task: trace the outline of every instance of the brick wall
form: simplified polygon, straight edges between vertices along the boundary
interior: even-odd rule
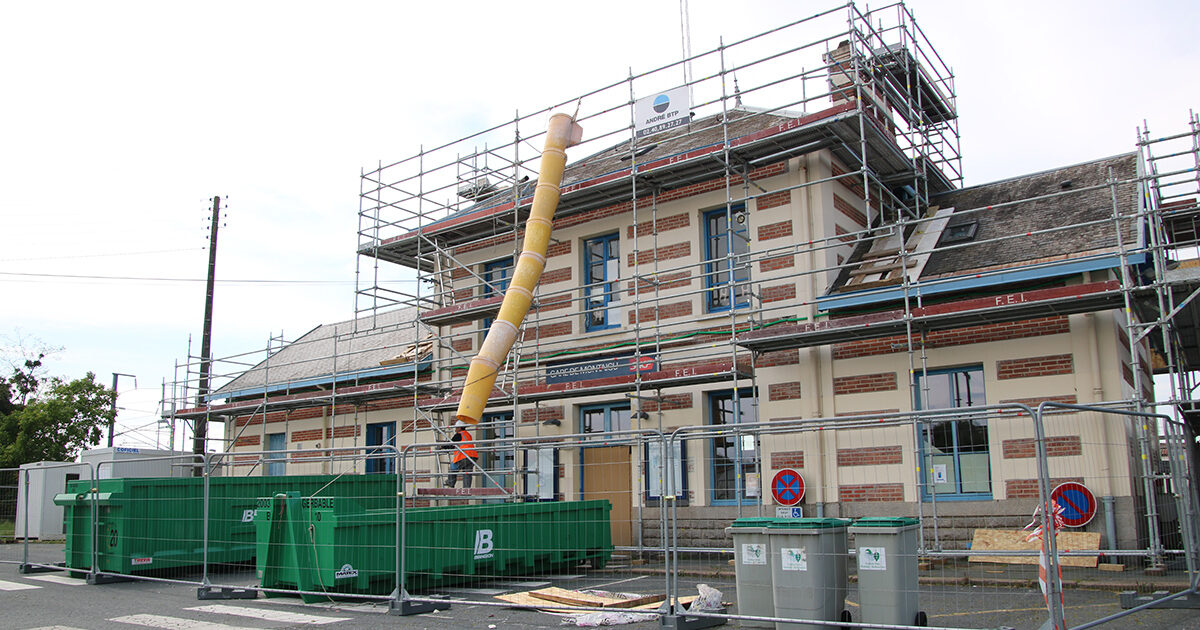
[[[797,381],[788,382],[772,383],[768,385],[768,399],[771,401],[797,399],[801,398],[801,383]]]
[[[541,326],[527,328],[524,330],[522,339],[527,341],[537,339],[543,339],[572,334],[572,323],[569,321],[546,324]]]
[[[765,272],[794,267],[795,265],[795,256],[790,254],[763,259],[759,263],[759,270]]]
[[[757,210],[763,210],[788,204],[791,200],[791,190],[766,194],[759,196],[756,200],[756,206]]]
[[[543,422],[551,420],[562,421],[564,418],[564,406],[544,406],[542,407],[521,409],[519,418],[521,422]]]
[[[833,392],[837,395],[884,391],[892,391],[897,389],[897,374],[894,372],[835,377],[833,381]]]
[[[893,446],[873,447],[841,449],[837,449],[837,466],[842,467],[897,464],[902,464],[903,453],[902,447],[898,445]]]
[[[690,226],[690,221],[691,213],[682,213],[665,218],[661,218],[656,221],[643,221],[636,224],[636,231],[637,235],[642,236],[653,234],[656,230],[660,234],[665,232]],[[626,227],[626,239],[632,239],[635,235],[635,226],[631,225]]]
[[[1082,451],[1081,440],[1080,436],[1056,436],[1046,438],[1045,443],[1048,457],[1081,455]],[[1003,457],[1007,459],[1032,458],[1036,456],[1036,440],[1032,438],[1022,438],[1018,439],[1010,439],[1002,441],[1002,449]]]
[[[776,351],[766,352],[760,355],[754,363],[759,368],[799,364],[799,349],[789,349]]]
[[[572,250],[572,241],[568,240],[562,240],[564,241],[552,242],[547,246],[547,258],[570,254]]]
[[[796,298],[796,285],[790,282],[789,283],[764,287],[760,288],[761,302],[768,303]]]
[[[846,502],[891,502],[904,501],[903,483],[884,483],[880,484],[863,484],[839,485],[839,501]]]
[[[627,255],[627,266],[633,267],[637,264],[643,265],[652,263],[656,261],[663,261],[685,257],[690,255],[691,251],[691,242],[686,240],[682,242],[663,246],[653,249],[649,249],[638,251],[636,257],[632,252]]]
[[[663,291],[688,286],[691,282],[691,271],[682,271],[660,274],[655,278],[640,277],[636,280],[637,284],[636,290],[638,294],[653,292],[657,289]],[[630,281],[626,284],[628,295],[634,295],[635,281]]]
[[[1012,479],[1005,482],[1005,494],[1008,499],[1027,498],[1038,498],[1038,479]],[[1051,479],[1050,484],[1051,489],[1058,485],[1070,481],[1082,483],[1084,478],[1078,477]]]
[[[461,338],[459,339],[455,339],[451,341],[450,346],[453,350],[460,352],[466,352],[471,350],[473,346],[473,340],[469,338]]]
[[[291,441],[295,442],[312,441],[322,439],[324,435],[324,430],[319,428],[317,429],[294,431],[292,433]]]
[[[234,445],[235,448],[239,447],[258,446],[261,444],[261,435],[245,435],[237,438]]]
[[[866,215],[840,196],[834,193],[833,197],[835,209],[852,221],[855,226],[862,228],[867,225],[867,219]]]
[[[758,227],[757,232],[757,240],[764,241],[779,238],[789,237],[793,235],[793,224],[791,220],[787,220],[779,222],[765,225]]]
[[[804,467],[804,451],[779,451],[770,454],[770,468],[776,470],[784,468],[800,469]]]
[[[563,268],[547,271],[542,274],[539,282],[542,284],[553,284],[551,283],[570,281],[572,278],[572,266]]]
[[[679,409],[689,409],[693,407],[693,393],[683,393],[663,396],[661,401],[646,400],[641,403],[642,410],[649,413]]]
[[[1073,373],[1073,362],[1071,354],[1054,355],[997,361],[997,378],[1003,380],[1008,379],[1068,374]]]
[[[632,311],[628,313],[628,322],[631,324],[687,316],[692,314],[693,310],[692,300],[684,300],[686,301],[664,304],[659,306],[644,308],[637,311]]]
[[[1065,333],[1069,332],[1069,322],[1066,316],[1054,316],[1044,318],[968,327],[950,330],[932,332],[927,336],[926,347],[932,348],[998,341]],[[899,335],[883,338],[862,340],[837,344],[832,347],[835,360],[894,353],[904,351],[905,337]]]

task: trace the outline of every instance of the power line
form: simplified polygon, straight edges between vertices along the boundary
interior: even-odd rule
[[[0,258],[0,262],[18,262],[41,261],[75,259],[130,256],[199,251],[205,250],[202,246],[201,247],[185,248],[154,250],[135,252],[107,253],[54,256],[38,257],[12,258]]]
[[[125,276],[109,276],[78,274],[62,274],[15,272],[0,272],[0,276],[54,279],[71,279],[94,280],[170,282],[189,283],[206,282],[205,278],[181,278],[159,277]],[[216,281],[225,284],[308,284],[347,285],[354,284],[354,281],[340,280],[279,280],[257,279],[227,279]],[[415,283],[416,279],[403,279],[405,280],[380,281],[387,284],[398,283]]]

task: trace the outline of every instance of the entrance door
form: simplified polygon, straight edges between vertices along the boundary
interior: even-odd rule
[[[624,446],[612,446],[610,447],[588,447],[583,449],[583,500],[606,499],[612,504],[611,519],[612,543],[621,547],[632,545],[632,489],[630,447]]]
[[[612,432],[629,430],[630,426],[630,406],[626,403],[587,406],[580,409],[580,427],[582,433],[588,434],[587,442],[596,446],[584,446],[582,450],[582,498],[586,500],[597,499],[607,499],[612,506],[611,517],[611,531],[614,545],[627,546],[632,544],[632,510],[633,494],[631,458],[631,447],[622,445],[607,445],[606,440]]]

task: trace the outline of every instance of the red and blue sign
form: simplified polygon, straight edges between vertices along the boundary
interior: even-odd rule
[[[805,483],[803,478],[796,470],[785,468],[777,472],[773,478],[771,484],[772,496],[779,505],[790,506],[797,504],[803,499],[805,492]]]
[[[1093,519],[1097,510],[1097,500],[1092,491],[1082,484],[1077,482],[1064,482],[1051,491],[1051,499],[1062,508],[1063,525],[1070,527],[1082,527]]]

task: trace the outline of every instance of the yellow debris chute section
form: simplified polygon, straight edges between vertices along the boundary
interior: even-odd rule
[[[519,329],[532,303],[533,291],[544,269],[553,219],[560,197],[560,187],[566,160],[565,149],[582,141],[582,129],[570,115],[558,113],[550,117],[540,168],[529,217],[526,222],[523,246],[497,316],[491,326],[478,353],[471,361],[456,415],[457,419],[472,424],[478,423],[494,386],[499,370],[514,343]]]

